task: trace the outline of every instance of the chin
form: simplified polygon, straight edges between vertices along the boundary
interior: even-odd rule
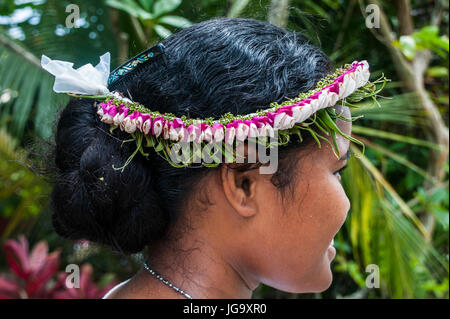
[[[296,293],[320,293],[327,290],[331,286],[333,279],[333,277],[329,263],[322,265],[317,268],[319,271],[309,275],[304,278],[311,278],[311,280],[308,280],[306,286],[304,281],[299,288],[300,291]]]
[[[331,286],[332,282],[332,275],[330,271],[330,275],[324,278],[320,278],[321,280],[317,285],[313,291],[310,292],[312,293],[320,293],[325,291]]]
[[[289,282],[289,284],[283,285],[273,285],[267,284],[273,288],[289,293],[320,293],[325,291],[331,286],[333,278],[332,273],[329,266],[327,267],[321,267],[321,271],[318,273],[311,274],[304,276],[299,282],[298,278]]]

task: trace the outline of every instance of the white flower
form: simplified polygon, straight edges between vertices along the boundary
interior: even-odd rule
[[[115,126],[116,124],[118,127],[123,120],[125,116],[125,112],[121,113],[118,112],[114,117],[113,120]]]
[[[339,99],[339,95],[334,92],[329,91],[329,89],[326,89],[326,92],[329,98],[330,103],[329,104],[330,107],[335,105]]]
[[[162,135],[163,138],[165,139],[169,139],[169,128],[168,121],[165,121],[163,128]]]
[[[236,139],[240,141],[244,141],[248,136],[249,131],[249,127],[244,123],[239,123],[236,132]]]
[[[269,125],[266,125],[265,128],[266,132],[266,136],[274,137],[275,135],[273,127]]]
[[[312,99],[309,104],[310,104],[311,107],[314,114],[319,108],[319,103],[318,99]]]
[[[203,132],[204,136],[204,140],[209,143],[212,142],[213,138],[213,133],[211,127],[208,126]]]
[[[214,128],[214,142],[217,143],[221,142],[224,138],[224,128],[222,127],[218,127]]]
[[[101,122],[108,124],[112,124],[114,123],[113,120],[113,116],[107,113],[103,115],[101,119]]]
[[[136,119],[136,126],[139,131],[142,131],[143,118],[140,116],[139,115]]]
[[[296,121],[295,118],[290,116],[285,113],[282,112],[282,113],[277,114],[274,119],[274,128],[278,130],[282,130],[292,128],[295,124]]]
[[[363,85],[365,85],[369,79],[370,77],[370,71],[367,69],[365,69],[365,71],[364,69],[362,73],[363,77]]]
[[[144,134],[148,135],[150,133],[151,125],[151,120],[149,117],[142,125],[142,130],[144,133]]]
[[[265,128],[265,124],[262,124],[258,129],[258,136],[262,137],[267,135],[265,135],[266,133]]]
[[[123,130],[124,130],[128,133],[134,133],[136,130],[136,123],[135,119],[131,119],[131,118],[132,117],[128,116],[122,121],[121,125],[121,129],[123,126]]]
[[[275,116],[274,121],[274,129],[281,129],[281,123],[282,119],[287,115],[284,113],[279,113]]]
[[[178,141],[185,142],[186,142],[186,140],[188,136],[187,130],[186,128],[181,126],[176,129],[178,133]]]
[[[318,109],[320,110],[321,109],[326,108],[328,107],[330,103],[330,99],[328,95],[326,93],[322,92],[318,97],[319,105]]]
[[[250,123],[248,137],[255,138],[253,137],[258,137],[258,133],[259,135],[258,129],[255,123]]]
[[[258,130],[259,136],[267,136],[274,137],[274,131],[272,127],[268,124],[263,124]]]
[[[100,106],[99,105],[97,112],[97,114],[101,116],[102,118],[104,114],[103,108]]]
[[[306,120],[312,113],[312,109],[310,105],[308,104],[292,108],[294,118],[296,123],[300,123]]]
[[[345,98],[352,93],[353,93],[356,88],[356,83],[352,76],[351,77],[352,73],[347,73],[344,77],[344,81],[338,84],[340,85],[339,92],[339,98],[341,99]]]
[[[226,128],[225,138],[225,142],[228,144],[232,144],[233,143],[236,132],[236,131],[235,127],[230,127]]]
[[[169,129],[169,136],[170,140],[177,141],[178,141],[179,136],[177,130],[173,127]]]
[[[200,143],[203,136],[203,135],[199,126],[195,124],[191,124],[188,128],[188,142],[191,142]]]
[[[110,96],[116,97],[115,98],[120,100],[126,103],[130,103],[128,104],[134,103],[131,100],[125,97],[123,97],[117,92],[115,91],[108,94]]]
[[[157,137],[161,134],[162,130],[162,121],[163,120],[159,119],[153,123],[153,132],[155,136],[156,137]]]
[[[364,65],[359,65],[356,69],[356,75],[355,79],[357,88],[358,88],[366,84],[370,77],[369,65],[367,61],[365,60],[359,62],[363,64]]]
[[[362,66],[358,66],[357,69],[357,71],[355,73],[355,79],[357,88],[358,88],[364,85],[364,77],[363,73]]]

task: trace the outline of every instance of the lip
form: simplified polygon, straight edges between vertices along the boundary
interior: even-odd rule
[[[330,262],[336,255],[336,250],[334,246],[330,245],[327,250],[327,252]]]

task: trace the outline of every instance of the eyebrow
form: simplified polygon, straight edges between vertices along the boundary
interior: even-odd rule
[[[351,154],[350,150],[348,150],[339,160],[339,161],[343,161],[347,160],[350,156]]]

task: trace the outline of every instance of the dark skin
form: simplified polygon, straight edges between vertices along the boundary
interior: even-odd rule
[[[175,285],[195,298],[251,298],[253,290],[262,283],[283,291],[294,293],[322,292],[331,285],[332,279],[330,264],[336,253],[330,243],[343,224],[350,208],[350,202],[341,185],[338,171],[346,165],[346,155],[349,149],[349,141],[338,135],[337,140],[342,157],[338,160],[328,143],[322,143],[322,148],[313,143],[302,150],[302,157],[298,162],[294,197],[283,203],[279,190],[270,181],[271,175],[259,173],[258,169],[242,172],[224,167],[208,175],[199,186],[212,199],[209,205],[201,207],[193,200],[188,205],[181,218],[171,227],[167,238],[152,245],[148,263],[151,268]],[[107,298],[186,298],[158,280],[143,268],[125,284]],[[351,122],[337,120],[337,124],[344,133],[351,134]],[[350,110],[346,106],[342,110],[345,118],[350,118]],[[198,192],[200,199],[203,193]]]

